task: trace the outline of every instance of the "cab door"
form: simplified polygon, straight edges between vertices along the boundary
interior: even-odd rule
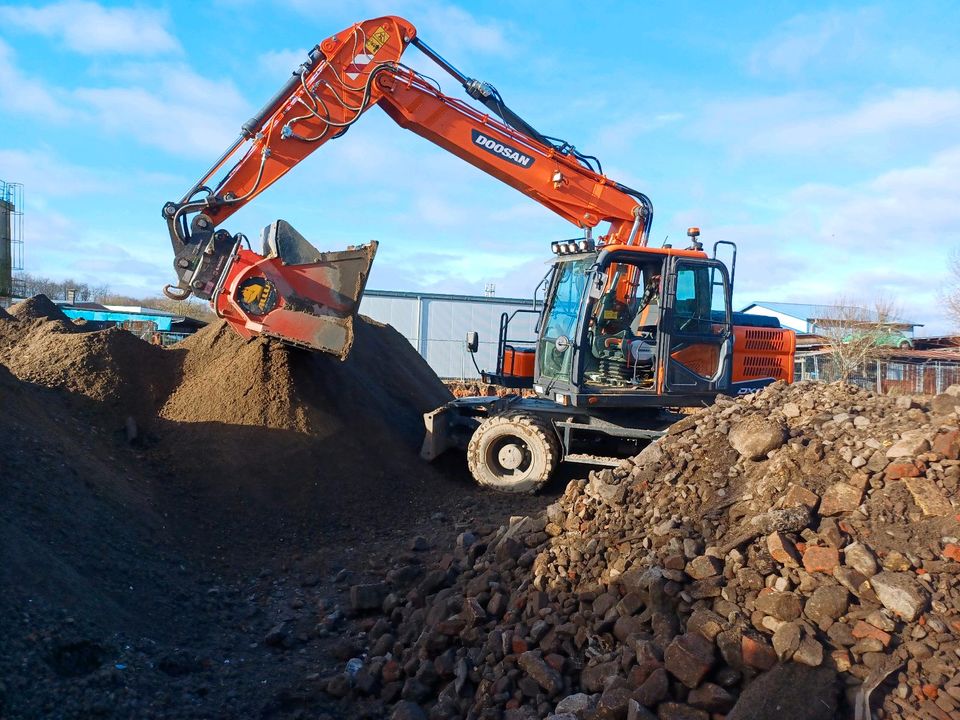
[[[727,269],[718,261],[693,258],[673,257],[669,259],[664,291],[663,313],[661,320],[659,349],[661,373],[658,379],[658,390],[663,394],[715,394],[727,385],[732,359],[733,341],[731,323],[731,292]]]

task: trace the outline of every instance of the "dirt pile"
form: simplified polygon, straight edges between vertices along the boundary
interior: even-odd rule
[[[403,568],[394,569],[387,583],[356,589],[357,610],[377,605],[385,614],[360,623],[369,640],[365,662],[355,676],[335,675],[325,683],[330,695],[395,703],[393,717],[558,718],[665,718],[853,717],[857,704],[869,704],[884,717],[955,717],[960,711],[960,528],[955,497],[960,473],[960,431],[957,426],[960,388],[937,398],[879,397],[850,385],[776,385],[742,401],[725,400],[672,426],[669,434],[630,461],[575,482],[542,516],[519,518],[483,540],[465,532],[446,562],[410,586],[403,583]]]
[[[39,295],[13,307],[9,319],[0,321],[0,362],[22,381],[69,392],[78,409],[98,413],[115,434],[134,436],[145,458],[188,482],[162,485],[156,493],[187,493],[195,501],[169,521],[186,533],[198,530],[197,543],[237,541],[262,549],[267,538],[286,528],[317,526],[317,517],[365,508],[372,497],[384,502],[386,519],[408,504],[407,498],[439,478],[416,456],[423,433],[422,413],[449,400],[450,394],[406,340],[393,329],[363,318],[357,323],[355,347],[346,362],[265,339],[245,342],[220,321],[171,349],[151,345],[118,328],[88,332],[75,325],[47,298]]]
[[[0,588],[0,717],[288,717],[301,706],[286,695],[295,678],[315,673],[326,652],[316,632],[326,580],[342,568],[345,554],[411,518],[428,519],[449,480],[418,460],[423,412],[450,399],[449,393],[405,339],[391,328],[361,320],[352,355],[346,363],[265,340],[245,343],[222,324],[213,324],[177,347],[160,349],[118,329],[84,332],[43,297],[15,306],[0,326]],[[265,635],[294,616],[303,618],[297,657],[279,665]],[[293,567],[300,573],[295,581],[274,580]]]
[[[9,315],[19,320],[58,320],[69,322],[69,318],[61,311],[59,307],[46,296],[41,294],[34,296],[16,304],[10,308]]]
[[[46,387],[60,388],[95,401],[99,409],[116,415],[122,424],[128,416],[142,423],[148,423],[172,388],[175,376],[176,354],[146,343],[118,328],[95,332],[82,332],[47,296],[39,295],[13,306],[7,318],[0,318],[0,361],[21,380]]]
[[[156,639],[176,636],[175,644],[198,634],[185,626],[182,619],[191,615],[193,598],[202,596],[203,588],[196,588],[180,557],[171,551],[172,541],[148,480],[110,433],[89,420],[101,416],[94,401],[20,381],[0,364],[0,532],[0,718],[74,718],[104,716],[150,717],[133,701],[135,694],[117,690],[125,681],[119,669],[148,647],[156,657],[165,649]]]
[[[417,456],[423,432],[422,413],[449,400],[449,393],[410,345],[394,329],[362,319],[355,325],[356,341],[346,362],[321,354],[290,348],[264,338],[246,343],[223,323],[212,324],[183,343],[181,380],[159,411],[162,437],[171,463],[193,478],[194,505],[199,508],[220,507],[213,543],[242,543],[247,536],[261,552],[265,539],[292,529],[309,534],[323,523],[351,525],[358,531],[371,512],[371,500],[382,503],[379,518],[387,523],[407,512],[415,498],[442,479]],[[180,520],[209,526],[202,512],[200,517]]]

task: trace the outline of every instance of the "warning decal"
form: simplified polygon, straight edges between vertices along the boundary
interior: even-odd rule
[[[364,48],[368,54],[375,55],[380,48],[388,42],[390,38],[389,34],[386,30],[385,26],[380,26],[367,40],[364,46]]]

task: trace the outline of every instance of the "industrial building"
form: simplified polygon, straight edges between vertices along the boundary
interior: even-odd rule
[[[412,344],[441,378],[471,380],[480,378],[464,342],[467,331],[478,331],[480,341],[475,358],[480,370],[496,370],[496,353],[502,316],[512,316],[509,339],[519,346],[533,347],[536,336],[535,326],[538,315],[532,299],[505,298],[484,296],[375,290],[367,289],[360,306],[360,313],[392,326]]]
[[[842,307],[831,305],[758,301],[748,305],[741,310],[743,314],[768,316],[777,318],[783,327],[792,329],[800,336],[815,335],[824,329],[844,322],[845,317],[848,324],[852,324],[854,320],[868,326],[872,323],[881,323],[885,326],[898,331],[911,338],[915,335],[916,329],[924,324],[908,320],[893,321],[889,318],[880,318],[875,310],[867,308]]]
[[[72,320],[82,320],[91,328],[121,327],[129,331],[147,341],[165,345],[172,344],[190,335],[207,324],[203,321],[154,308],[138,306],[112,305],[103,305],[96,303],[73,303],[56,301],[63,313]]]

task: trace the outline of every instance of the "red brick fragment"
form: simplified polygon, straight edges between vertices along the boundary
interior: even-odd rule
[[[835,569],[839,566],[839,551],[835,548],[815,546],[808,546],[803,555],[803,564],[806,571],[810,573],[819,572],[827,574],[832,574]]]
[[[887,466],[885,475],[887,479],[899,479],[907,477],[919,477],[920,473],[920,469],[915,463],[907,462],[892,463]]]
[[[941,555],[946,559],[952,560],[956,562],[960,562],[960,546],[953,543],[948,543],[945,547]]]
[[[776,562],[789,567],[799,567],[801,559],[798,551],[794,543],[785,535],[781,532],[775,532],[767,537],[767,544],[768,550],[771,556]]]
[[[891,640],[891,635],[880,629],[862,620],[856,623],[851,632],[854,638],[858,639],[869,638],[873,638],[878,640],[882,643],[884,647],[888,647]]]
[[[516,637],[512,639],[511,648],[513,653],[517,654],[521,654],[528,651],[529,647],[526,641],[521,638]]]
[[[774,648],[762,640],[757,639],[747,634],[743,634],[741,641],[741,651],[744,662],[751,667],[761,670],[767,670],[773,667],[777,661],[777,656]]]
[[[932,450],[947,459],[955,460],[960,459],[960,430],[952,430],[938,434],[933,441]]]
[[[384,665],[381,674],[383,681],[387,683],[394,682],[400,679],[401,675],[401,668],[399,664],[396,660],[389,660]]]

